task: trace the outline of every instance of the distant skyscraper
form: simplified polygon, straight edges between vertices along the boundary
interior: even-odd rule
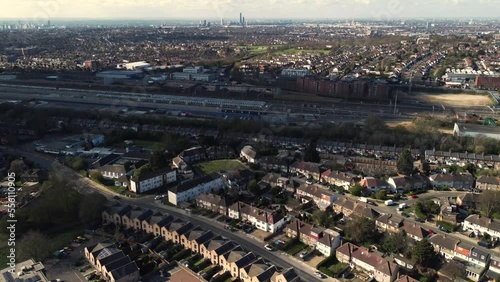
[[[51,25],[51,23],[49,19],[47,23],[48,27],[52,26]]]
[[[246,24],[245,19],[245,17],[243,17],[242,20],[242,25],[244,26]]]
[[[223,25],[224,25],[224,19],[221,18],[220,24]]]
[[[240,11],[240,22],[239,20],[240,24],[243,24],[243,15]]]

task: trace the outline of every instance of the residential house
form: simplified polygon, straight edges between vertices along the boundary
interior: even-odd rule
[[[240,152],[240,158],[245,160],[249,163],[257,163],[257,159],[256,161],[257,155],[257,151],[251,146],[247,145],[242,148]]]
[[[278,181],[281,177],[281,175],[276,173],[268,173],[262,178],[260,182],[265,183],[267,187],[268,184],[269,186],[269,187],[273,188],[278,186]]]
[[[154,234],[155,236],[159,236],[160,234],[160,230],[155,230],[155,229],[154,225],[159,222],[165,217],[162,213],[158,212],[152,212],[152,214],[142,220],[142,230],[149,234]]]
[[[22,183],[31,182],[42,182],[48,179],[48,173],[46,170],[40,169],[30,169],[26,171],[20,176],[20,180]]]
[[[341,237],[339,233],[329,229],[322,231],[322,235],[318,240],[316,244],[316,250],[323,254],[326,257],[328,257],[334,254],[335,254],[335,250],[340,246],[341,242]]]
[[[279,172],[287,173],[288,171],[288,163],[286,158],[282,158],[277,156],[268,156],[264,157],[260,157],[258,161],[261,168],[262,169],[267,170],[271,170]]]
[[[128,205],[123,206],[118,204],[116,204],[108,208],[103,211],[102,216],[103,224],[109,224],[122,225],[122,216],[123,216],[132,210],[132,206]]]
[[[431,184],[428,178],[422,175],[418,174],[417,175],[407,176],[398,176],[390,177],[387,182],[390,186],[391,191],[396,192],[403,192],[409,190],[425,190],[430,188]]]
[[[233,278],[237,278],[241,276],[241,269],[245,268],[246,266],[250,265],[255,261],[257,260],[257,256],[251,252],[245,252],[244,254],[239,251],[238,250],[235,254],[231,251],[227,256],[226,262],[228,267],[224,267],[225,270],[230,272]]]
[[[378,217],[375,221],[377,228],[382,232],[389,232],[396,233],[400,232],[400,228],[403,224],[403,218],[395,216],[391,214],[382,214],[382,215]]]
[[[297,189],[296,194],[301,197],[305,197],[308,199],[312,199],[317,206],[322,210],[324,210],[332,205],[332,204],[337,198],[335,194],[331,191],[318,185],[314,185],[302,184]]]
[[[213,212],[216,212],[223,215],[227,215],[227,212],[229,204],[225,197],[210,193],[203,193],[196,197],[196,204],[197,206]]]
[[[280,272],[275,272],[271,278],[270,282],[300,282],[301,280],[293,268],[287,268],[289,269],[285,269]]]
[[[466,210],[470,209],[477,210],[480,200],[480,194],[474,193],[464,193],[466,194],[462,194],[457,197],[456,202],[457,206],[461,208]]]
[[[484,176],[485,175],[478,177],[476,181],[476,189],[483,191],[486,190],[494,190],[499,191],[500,189],[500,177],[496,177]]]
[[[464,220],[463,225],[463,229],[474,231],[477,235],[481,236],[486,233],[490,235],[494,240],[498,240],[500,237],[500,222],[496,220],[480,216],[480,215],[475,214],[469,216]]]
[[[307,178],[311,178],[315,180],[320,180],[322,171],[320,164],[309,162],[296,162],[290,165],[290,172],[295,173],[297,173],[303,175]]]
[[[263,231],[272,233],[276,233],[284,227],[286,223],[285,218],[280,214],[275,211],[271,211],[251,206],[241,202],[237,202],[229,207],[228,212],[230,218],[238,219],[249,222],[257,228]]]
[[[165,240],[169,241],[173,241],[173,231],[174,231],[180,228],[184,225],[185,225],[185,222],[178,218],[173,218],[173,219],[165,223],[161,228],[161,236],[166,239]]]
[[[418,280],[406,275],[403,275],[399,277],[395,282],[419,282],[419,280]]]
[[[433,187],[440,188],[444,187],[449,188],[470,189],[474,188],[474,177],[470,173],[456,174],[444,174],[435,174],[430,176],[429,178]]]
[[[248,185],[248,184],[251,180],[255,179],[255,174],[251,171],[247,169],[243,169],[245,170],[236,170],[220,172],[224,180],[226,185],[228,188],[232,188],[240,190],[246,189]]]
[[[184,182],[168,190],[168,200],[171,204],[175,205],[195,199],[199,194],[211,192],[224,188],[224,180],[219,174],[213,173],[195,179]]]
[[[97,257],[103,249],[110,248],[114,247],[114,244],[106,242],[101,242],[89,246],[84,248],[84,253],[85,257],[92,265],[96,265],[96,259]]]
[[[190,164],[205,160],[207,159],[206,152],[206,150],[202,147],[198,146],[196,147],[190,148],[183,151],[178,155],[185,163]]]
[[[328,171],[323,172],[321,176],[322,181],[323,181],[329,184],[344,188],[345,190],[349,190],[349,188],[357,182],[360,180],[354,175],[348,173],[336,171],[326,170]]]
[[[377,192],[381,190],[389,190],[390,186],[386,181],[372,177],[365,177],[360,181],[360,185],[365,188],[372,192]]]
[[[469,261],[473,263],[482,267],[486,267],[489,263],[490,261],[490,254],[476,247],[472,247],[470,254]]]
[[[259,282],[270,281],[271,278],[277,271],[276,267],[272,265],[268,264],[262,259],[259,259],[250,264],[244,267],[240,271],[240,280],[243,282]]]
[[[476,249],[472,245],[463,242],[459,242],[455,247],[455,258],[461,260],[465,262],[467,277],[474,281],[478,281],[485,271],[485,266],[489,259],[486,253]],[[475,252],[475,255],[472,259],[472,252]]]
[[[429,241],[434,248],[437,253],[446,259],[449,260],[453,259],[455,256],[455,249],[457,244],[460,243],[460,240],[449,237],[445,234],[441,235],[442,234],[436,234],[429,238]]]
[[[488,281],[496,281],[496,279],[500,278],[500,257],[493,255],[490,259],[489,269],[488,270],[485,274],[485,279]]]
[[[346,243],[336,249],[337,258],[340,262],[349,263],[349,264],[366,272],[372,276],[378,281],[385,282],[393,282],[398,278],[399,270],[399,266],[395,263],[379,256],[379,255],[373,253],[366,249],[350,243]]]
[[[106,274],[109,279],[110,282],[131,282],[140,281],[140,275],[138,265],[133,261],[131,262],[111,271]]]
[[[404,223],[402,229],[403,230],[406,232],[407,236],[411,238],[416,241],[420,241],[427,237],[427,231],[426,231],[419,225],[415,223]]]
[[[172,164],[177,170],[180,174],[184,174],[187,168],[187,164],[186,163],[181,157],[178,156],[172,159]]]
[[[340,199],[333,203],[332,207],[334,211],[338,214],[343,214],[344,217],[351,217],[354,211],[356,204],[356,202],[346,198],[340,198]]]
[[[195,252],[196,253],[201,253],[200,248],[201,245],[209,241],[216,236],[211,232],[213,231],[207,231],[203,232],[196,229],[194,229],[190,231],[190,232],[183,235],[189,242],[190,243],[186,243],[191,246],[191,251]]]
[[[351,217],[354,217],[363,218],[363,217],[372,219],[374,220],[379,217],[380,213],[373,209],[372,206],[365,203],[359,202],[357,202],[351,215]]]
[[[151,223],[154,235],[156,236],[160,236],[165,237],[165,236],[162,231],[162,228],[169,224],[171,222],[175,220],[175,217],[172,216],[167,214],[158,220],[154,217],[152,218],[155,218],[155,222],[151,221]]]

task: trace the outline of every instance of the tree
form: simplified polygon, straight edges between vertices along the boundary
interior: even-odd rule
[[[423,240],[417,242],[414,246],[411,253],[412,254],[412,258],[415,263],[425,267],[427,267],[435,257],[437,255],[436,254],[433,247],[427,239],[423,239]]]
[[[9,172],[11,172],[15,173],[17,179],[18,178],[19,178],[24,171],[25,171],[27,167],[24,161],[20,159],[15,159],[17,160],[13,160],[10,165]]]
[[[379,190],[376,194],[376,199],[382,200],[386,200],[388,199],[387,195],[387,191],[383,189],[381,190]]]
[[[377,241],[379,235],[374,221],[368,218],[363,217],[362,219],[349,221],[349,222],[346,228],[346,235],[353,240],[356,244],[373,243]]]
[[[76,157],[72,159],[71,163],[71,167],[72,169],[77,171],[84,170],[87,168],[87,164],[83,158],[81,157]]]
[[[327,228],[331,226],[332,220],[331,216],[326,212],[324,211],[318,210],[314,212],[312,216],[313,222],[318,225]]]
[[[90,178],[95,181],[101,183],[102,183],[103,179],[103,177],[101,173],[97,170],[92,170],[90,173]]]
[[[22,237],[20,241],[16,244],[19,257],[19,261],[23,261],[32,258],[36,261],[42,261],[50,255],[50,241],[48,237],[41,233],[37,231],[29,231]]]
[[[312,162],[317,163],[321,161],[321,159],[319,154],[317,151],[316,146],[316,142],[312,141],[309,146],[304,153],[304,161],[308,162]]]
[[[479,198],[479,211],[480,209],[482,215],[486,217],[491,217],[495,213],[499,213],[500,211],[500,191],[488,190],[484,190],[481,194]]]
[[[250,181],[248,185],[248,189],[251,193],[256,194],[260,192],[260,189],[255,179],[254,179],[250,180]]]
[[[413,164],[413,158],[409,149],[405,149],[400,156],[397,162],[397,166],[398,172],[403,174],[405,175],[411,175],[414,169]]]
[[[164,151],[162,150],[155,150],[149,159],[149,165],[151,169],[151,170],[155,171],[166,167],[168,166],[168,163],[164,154]]]
[[[405,233],[404,232],[400,232],[400,233],[391,234],[387,234],[384,238],[381,245],[383,250],[389,253],[403,253],[405,250],[407,246],[407,238]]]
[[[355,184],[349,189],[350,193],[354,196],[359,196],[357,197],[361,196],[363,187],[358,183]]]
[[[101,219],[101,215],[107,200],[102,194],[94,193],[85,196],[80,203],[79,206],[78,214],[80,221],[86,224],[91,224],[99,222]]]

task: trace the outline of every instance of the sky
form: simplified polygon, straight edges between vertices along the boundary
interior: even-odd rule
[[[253,19],[291,19],[295,18],[308,19],[335,19],[358,18],[391,19],[414,18],[444,18],[461,17],[465,18],[486,17],[500,17],[500,0],[0,0],[0,20],[7,18],[40,21],[60,18],[101,19],[210,19],[238,20],[241,11],[249,22]]]

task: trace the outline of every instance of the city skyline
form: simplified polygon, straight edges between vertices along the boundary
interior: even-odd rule
[[[262,19],[351,19],[357,18],[387,20],[415,18],[498,18],[497,12],[500,8],[500,0],[440,0],[436,1],[426,0],[422,1],[394,0],[385,1],[379,0],[355,0],[350,3],[339,0],[296,0],[288,1],[285,5],[276,0],[200,0],[182,1],[178,0],[138,1],[127,0],[123,1],[104,0],[100,1],[96,0],[73,2],[66,0],[45,0],[41,1],[21,0],[17,1],[15,7],[3,0],[0,3],[0,19],[12,19],[40,21],[46,21],[50,19],[130,19],[139,20],[162,19],[221,19],[238,21],[239,14],[243,13],[247,21]]]

